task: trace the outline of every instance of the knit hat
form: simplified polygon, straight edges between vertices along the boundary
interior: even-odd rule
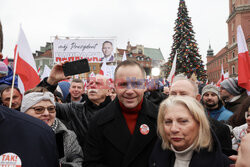
[[[0,61],[0,74],[3,74],[8,75],[8,68],[6,64],[4,62]]]
[[[32,92],[30,93],[29,93],[25,95],[24,95],[21,106],[21,110],[20,111],[24,113],[25,112],[31,107],[36,104],[40,102],[40,101],[47,100],[49,100],[55,107],[55,102],[54,95],[50,92]]]
[[[203,96],[206,92],[211,92],[215,93],[219,98],[219,90],[216,86],[209,84],[210,85],[206,85],[202,90],[202,98]]]
[[[232,95],[236,96],[241,94],[242,92],[242,88],[238,86],[238,80],[236,79],[231,78],[227,79],[223,81],[220,83],[221,87],[225,89]]]

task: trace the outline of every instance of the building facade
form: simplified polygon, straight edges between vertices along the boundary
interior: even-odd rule
[[[229,16],[226,22],[228,26],[228,40],[227,45],[223,48],[215,55],[214,56],[210,44],[207,53],[207,70],[208,80],[210,84],[211,82],[216,83],[220,78],[222,65],[223,63],[223,67],[224,73],[228,72],[229,73],[229,77],[237,77],[238,75],[238,59],[237,36],[237,29],[238,25],[241,25],[243,30],[247,45],[249,51],[250,47],[250,0],[229,0]]]

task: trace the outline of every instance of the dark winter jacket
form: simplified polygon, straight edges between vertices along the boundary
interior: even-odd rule
[[[247,96],[247,92],[244,92],[239,99],[233,102],[225,102],[225,108],[228,109],[228,110],[233,112],[233,113],[239,110],[239,108],[241,104],[248,95]]]
[[[51,128],[42,121],[28,115],[15,110],[13,110],[3,106],[0,106],[0,135],[1,137],[0,142],[0,155],[7,153],[13,153],[17,155],[21,160],[23,167],[55,167],[59,166],[55,136]]]
[[[214,134],[212,134],[213,140],[213,151],[209,152],[206,148],[202,149],[198,152],[194,151],[190,162],[189,167],[229,167],[229,159],[222,153],[220,145],[218,141],[218,140]],[[151,156],[149,160],[149,167],[174,167],[175,159],[175,153],[171,150],[167,149],[163,150],[161,146],[162,142],[159,138],[155,146]]]
[[[222,152],[228,156],[233,155],[238,153],[233,150],[232,151],[232,146],[231,133],[229,127],[221,122],[218,121],[212,118],[208,117],[208,119],[210,123],[210,127],[213,131],[217,137],[219,141],[222,148]]]
[[[78,141],[81,147],[83,148],[85,140],[88,127],[89,120],[101,109],[108,105],[111,100],[109,96],[108,95],[103,103],[102,103],[98,106],[90,101],[89,99],[82,103],[78,103],[74,102],[61,104],[60,103],[56,103],[56,117],[64,121],[68,129],[72,130],[76,133]]]
[[[90,123],[86,144],[86,148],[83,150],[84,154],[84,166],[89,167],[148,167],[148,159],[151,153],[157,138],[156,131],[156,126],[157,114],[158,108],[145,98],[143,99],[142,108],[139,113],[135,128],[134,133],[131,135],[124,117],[119,103],[118,98],[117,98],[112,102],[105,108],[100,111],[93,119]],[[148,133],[143,135],[140,130],[142,125],[143,125],[149,128]]]

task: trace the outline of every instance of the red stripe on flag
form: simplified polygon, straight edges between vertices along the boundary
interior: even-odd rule
[[[40,79],[36,71],[25,61],[19,56],[19,53],[18,56],[16,68],[16,74],[18,74],[18,75],[21,79],[23,83],[25,90],[26,91],[30,89],[35,87],[40,81]]]
[[[250,57],[248,51],[247,51],[243,53],[239,53],[238,56],[238,84],[239,86],[244,88],[248,90],[249,92],[250,88]]]

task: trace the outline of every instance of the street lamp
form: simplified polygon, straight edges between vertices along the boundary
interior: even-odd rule
[[[152,76],[159,76],[160,74],[160,69],[157,67],[152,68],[152,72],[151,70]]]

